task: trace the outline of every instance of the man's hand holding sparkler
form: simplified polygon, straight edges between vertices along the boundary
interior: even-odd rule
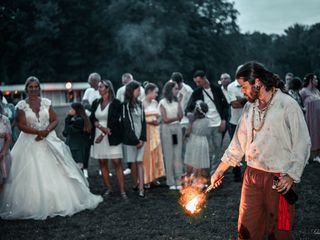
[[[219,186],[222,182],[223,175],[225,171],[227,171],[230,166],[227,164],[223,162],[221,162],[218,167],[214,173],[211,177],[211,185],[207,188],[206,192],[208,192],[213,189]]]

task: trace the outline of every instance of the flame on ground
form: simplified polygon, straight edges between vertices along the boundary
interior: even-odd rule
[[[184,209],[186,214],[190,216],[196,216],[200,214],[206,201],[206,195],[200,189],[192,187],[193,186],[187,186],[181,190],[181,195],[179,199],[180,206],[181,205]]]
[[[187,209],[185,210],[192,212],[190,213],[195,213],[196,209],[197,211],[197,206],[199,202],[199,197],[197,196],[195,197],[190,201],[187,203],[185,208]]]

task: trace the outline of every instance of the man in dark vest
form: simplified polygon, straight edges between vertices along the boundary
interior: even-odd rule
[[[226,127],[227,114],[228,108],[228,104],[222,91],[220,87],[213,84],[209,82],[204,71],[199,70],[194,73],[194,80],[198,88],[193,92],[190,98],[188,105],[186,109],[186,115],[190,116],[198,100],[202,100],[208,105],[209,109],[206,116],[210,121],[209,127],[210,129],[210,134],[208,138],[210,153],[210,160],[211,170],[213,170],[217,167],[218,163],[218,156],[221,150],[221,146],[222,132],[224,132]]]

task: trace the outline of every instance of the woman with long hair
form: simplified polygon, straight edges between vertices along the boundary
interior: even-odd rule
[[[145,197],[144,186],[144,171],[143,167],[144,147],[144,143],[146,140],[146,123],[145,116],[142,104],[138,99],[140,92],[140,83],[134,80],[126,85],[125,96],[125,100],[122,106],[122,113],[121,118],[122,120],[124,137],[123,142],[127,161],[131,164],[131,171],[133,182],[133,191],[139,191],[139,197]]]
[[[90,120],[85,112],[84,106],[81,103],[75,102],[71,104],[71,108],[68,113],[67,117],[65,119],[65,127],[63,131],[63,136],[67,137],[66,138],[66,143],[69,147],[71,151],[73,158],[80,168],[83,170],[84,164],[86,158],[86,154],[84,146],[86,146],[90,140],[90,136],[92,127]]]
[[[300,92],[301,97],[305,108],[305,115],[308,128],[311,139],[312,146],[311,147],[311,158],[316,162],[320,163],[320,134],[319,130],[320,122],[320,93],[317,88],[318,84],[318,80],[317,76],[313,73],[309,73],[304,77],[303,88]]]
[[[177,83],[173,81],[170,81],[165,84],[163,91],[163,99],[159,103],[162,120],[161,131],[162,135],[161,136],[165,163],[166,173],[166,181],[168,186],[170,190],[177,190],[181,188],[181,183],[180,179],[182,175],[183,171],[182,154],[182,130],[180,125],[180,121],[183,116],[182,108],[180,103],[177,98],[178,91],[179,91]]]
[[[163,159],[162,146],[160,136],[160,127],[159,129],[160,121],[160,113],[158,105],[156,98],[158,95],[158,88],[156,84],[150,83],[146,83],[144,87],[145,87],[145,97],[143,101],[143,105],[146,118],[147,128],[147,134],[148,138],[145,144],[144,159],[143,163],[144,167],[144,180],[146,188],[150,187],[150,184],[159,185],[160,183],[157,179],[165,175],[165,171]]]
[[[56,115],[49,99],[39,97],[40,93],[40,81],[35,77],[30,77],[26,80],[25,89],[28,98],[20,101],[16,106],[17,112],[17,125],[21,132],[12,150],[12,164],[8,180],[0,197],[0,217],[6,219],[46,219],[47,217],[62,216],[69,216],[85,209],[94,209],[103,200],[101,196],[92,195],[88,187],[88,183],[83,174],[74,161],[69,149],[65,143],[58,138],[54,130],[58,123]]]
[[[104,183],[107,188],[106,192],[104,193],[104,197],[108,197],[113,194],[113,190],[109,176],[109,168],[108,160],[112,160],[118,180],[122,199],[128,199],[125,191],[124,178],[121,160],[123,158],[122,145],[122,126],[120,121],[121,109],[121,102],[117,99],[115,97],[113,86],[110,80],[101,80],[98,87],[101,98],[94,101],[92,105],[90,118],[94,127],[94,131],[92,133],[93,145],[91,158],[99,159],[100,168],[101,170]]]

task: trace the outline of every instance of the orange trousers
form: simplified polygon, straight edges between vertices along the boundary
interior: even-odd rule
[[[278,230],[278,211],[280,194],[276,190],[272,189],[272,185],[274,174],[249,167],[247,167],[244,174],[239,211],[238,228],[238,239],[264,240],[266,236],[269,239],[281,240],[284,239],[292,239],[291,231],[282,231]],[[289,205],[290,217],[290,224],[292,228],[295,210],[294,205]]]

